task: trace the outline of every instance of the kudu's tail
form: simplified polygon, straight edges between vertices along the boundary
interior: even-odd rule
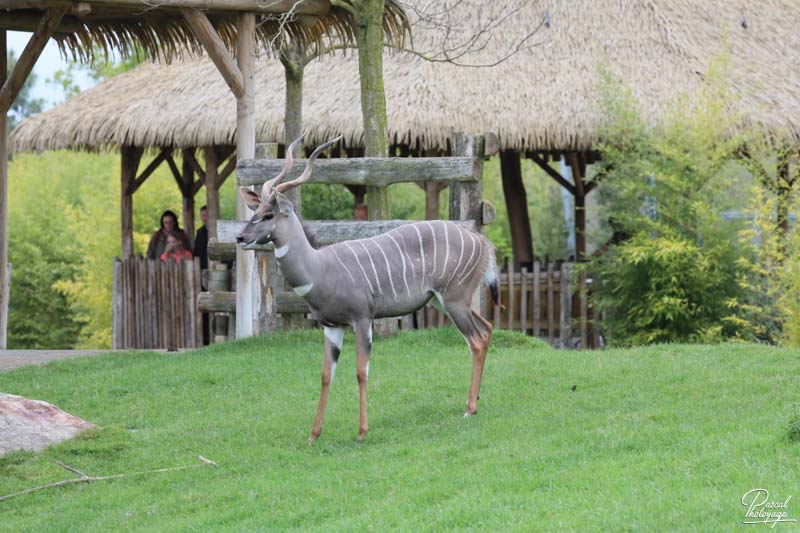
[[[490,288],[492,299],[495,305],[502,309],[505,307],[500,303],[499,296],[499,291],[497,271],[497,265],[494,250],[491,250],[486,270],[484,274],[484,282]]]

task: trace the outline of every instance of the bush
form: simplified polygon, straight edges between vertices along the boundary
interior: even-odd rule
[[[737,120],[725,76],[725,62],[721,61],[711,71],[705,85],[693,94],[681,95],[668,104],[658,126],[649,128],[638,112],[635,97],[607,72],[602,72],[602,93],[607,120],[600,149],[604,156],[601,195],[610,219],[627,239],[611,246],[606,254],[594,258],[588,268],[601,282],[595,286],[595,304],[606,316],[604,326],[611,343],[628,344],[674,341],[708,341],[735,336],[749,338],[753,335],[748,324],[735,320],[735,310],[747,289],[739,284],[743,268],[737,260],[744,252],[735,235],[740,225],[721,217],[723,211],[737,206],[728,192],[739,189],[747,176],[736,162],[737,148],[746,141],[743,137],[730,135]]]

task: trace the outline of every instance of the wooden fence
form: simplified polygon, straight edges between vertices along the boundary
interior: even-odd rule
[[[167,349],[194,348],[202,345],[202,320],[197,308],[197,297],[201,290],[199,259],[177,263],[173,261],[165,262],[137,257],[124,261],[115,258],[113,273],[113,348],[118,349]]]
[[[487,288],[484,300],[487,304],[482,311],[483,316],[492,322],[495,328],[515,330],[544,339],[554,346],[566,348],[596,348],[601,346],[601,340],[594,321],[595,317],[590,303],[591,279],[575,274],[573,263],[541,263],[536,261],[531,271],[524,269],[520,272],[514,272],[512,264],[506,264],[505,271],[499,274],[500,300],[505,309],[491,306],[491,297]],[[440,327],[448,322],[443,313],[429,304],[415,313],[415,320],[418,328]]]

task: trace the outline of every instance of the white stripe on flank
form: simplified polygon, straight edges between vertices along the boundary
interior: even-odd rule
[[[385,234],[390,238],[397,248],[400,255],[403,261],[403,279],[407,295],[409,293],[410,291],[407,280],[406,275],[406,260],[402,250],[401,250],[400,246],[390,232]]]
[[[453,271],[446,285],[444,290],[446,291],[452,281],[455,277],[458,270],[461,266],[461,262],[463,258],[464,245],[463,234],[463,229],[457,226],[458,233],[460,238],[460,252],[458,261],[457,265],[453,269]]]
[[[431,222],[427,222],[427,224],[430,228],[432,233],[432,238],[431,238],[433,245],[433,264],[431,276],[431,285],[435,277],[436,268],[437,264],[436,243],[436,239],[434,226]]]
[[[274,250],[275,256],[277,258],[281,258],[285,256],[289,249],[289,245],[288,243],[284,245],[279,247]]]
[[[425,278],[425,257],[423,248],[423,244],[420,229],[419,231],[418,225],[414,224],[413,227],[417,233],[419,241],[420,251],[420,256],[422,260],[422,290],[424,290]]]
[[[413,261],[408,253],[406,240],[404,235],[402,237],[402,245],[404,257],[407,257],[410,265],[410,269],[412,273],[412,281],[416,279],[416,269]]]
[[[303,296],[309,293],[313,287],[313,283],[309,283],[301,286],[295,287],[293,289],[295,293],[301,296]]]
[[[376,278],[376,283],[379,295],[382,293],[381,286],[377,271],[374,262],[368,249],[362,240],[358,240],[353,242],[359,243],[366,252],[368,256],[374,273]]]
[[[475,270],[481,262],[481,254],[480,250],[478,256],[476,259],[473,265],[469,270],[467,273],[465,273],[459,281],[459,283],[461,283],[469,277]],[[481,246],[483,244],[479,241],[478,241]]]
[[[330,248],[333,253],[335,257],[338,262],[347,273],[351,280],[354,286],[357,286],[353,277],[349,269],[342,261],[339,257],[337,252],[336,252],[335,248]]]
[[[397,297],[397,293],[394,286],[392,276],[391,268],[387,257],[383,249],[380,245],[378,241],[378,237],[374,238],[375,239],[370,239],[379,249],[384,257],[387,268],[388,275],[393,295],[396,300]]]
[[[448,228],[448,224],[444,222],[443,223],[445,231],[445,243],[446,253],[444,261],[442,274],[442,278],[445,276],[449,257],[449,240],[447,228]]]
[[[474,256],[475,250],[476,249],[475,238],[472,232],[467,232],[468,236],[469,236],[472,243],[472,247],[470,255],[465,265],[465,273],[469,266]],[[465,277],[461,276],[458,281],[459,284],[463,282]]]
[[[364,268],[360,260],[357,255],[348,242],[342,243],[349,249],[355,258],[368,284],[371,294],[374,290]]]

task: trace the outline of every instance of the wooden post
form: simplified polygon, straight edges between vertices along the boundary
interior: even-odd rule
[[[133,191],[139,164],[143,152],[142,148],[129,145],[124,145],[120,147],[121,159],[121,185],[120,190],[121,228],[121,257],[124,262],[134,256],[133,233]]]
[[[8,269],[7,265],[8,257],[8,233],[7,229],[8,217],[7,155],[7,109],[0,109],[0,350],[7,349],[8,300],[10,299],[10,283],[7,278]],[[0,32],[0,88],[5,84],[7,75],[7,31],[3,28]]]
[[[507,263],[508,281],[508,327],[509,331],[514,329],[515,303],[515,275],[514,262],[513,259]]]
[[[477,231],[484,233],[481,223],[483,219],[482,196],[483,156],[485,149],[485,140],[483,136],[463,133],[456,133],[451,140],[452,156],[473,157],[472,181],[454,182],[450,185],[449,220],[474,220],[477,224]],[[486,306],[486,293],[480,289],[474,296],[472,306],[476,311]]]
[[[520,329],[522,333],[527,333],[528,301],[528,287],[527,283],[528,279],[528,271],[526,267],[522,267],[521,272],[521,298]]]
[[[584,184],[585,179],[586,167],[583,157],[575,152],[565,153],[565,159],[567,163],[571,168],[574,184],[575,241],[576,261],[580,261],[586,256],[586,192]]]
[[[559,289],[560,291],[560,314],[559,337],[559,344],[562,349],[570,347],[571,331],[571,309],[572,305],[571,276],[571,269],[569,263],[563,262],[561,266]]]
[[[500,155],[501,171],[504,195],[506,203],[512,244],[514,267],[519,270],[522,266],[530,266],[533,260],[533,248],[526,192],[522,179],[520,153],[515,150],[501,150]]]
[[[303,93],[304,59],[299,46],[290,44],[285,47],[281,51],[280,59],[284,67],[285,81],[284,144],[287,150],[289,145],[302,134],[302,111]],[[293,205],[296,213],[302,214],[301,189],[297,187],[285,192]],[[302,142],[294,151],[293,156],[297,159],[302,158]]]
[[[541,306],[542,301],[540,291],[541,291],[540,280],[541,266],[539,261],[534,261],[533,266],[533,336],[538,337],[540,334]]]
[[[255,35],[255,15],[251,13],[243,13],[238,15],[237,26],[237,64],[242,76],[243,93],[237,100],[237,115],[236,146],[238,159],[253,159],[255,152],[255,118],[254,95],[254,61],[256,52]],[[243,250],[237,246],[236,257],[236,338],[252,337],[254,329],[254,300],[253,287],[256,274],[254,252]],[[243,202],[241,196],[237,194],[237,220],[248,220],[253,215]]]
[[[547,263],[546,280],[547,293],[546,300],[547,308],[548,342],[553,345],[554,339],[555,322],[554,311],[555,302],[554,297],[554,266],[552,262]]]
[[[7,53],[7,35],[5,29],[0,30],[0,82],[0,349],[7,349],[8,301],[10,294],[10,283],[8,277],[8,195],[7,140],[6,123],[8,110],[21,89],[50,37],[58,26],[68,6],[49,8],[45,13],[18,60],[12,73],[8,76]]]

